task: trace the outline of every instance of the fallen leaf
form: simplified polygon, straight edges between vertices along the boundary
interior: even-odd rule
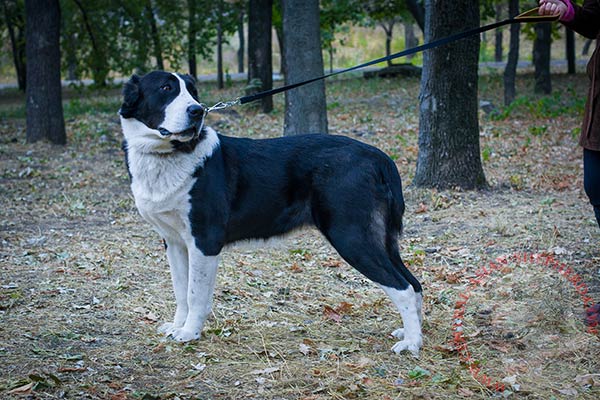
[[[569,388],[558,390],[558,392],[566,396],[576,396],[578,395],[578,391],[574,388],[571,387]]]
[[[35,382],[31,382],[27,384],[13,389],[8,392],[8,394],[29,394],[35,384]]]
[[[342,316],[335,310],[331,307],[327,305],[324,306],[323,314],[326,318],[330,319],[338,323],[340,323],[342,319]]]
[[[337,268],[342,266],[343,264],[343,262],[337,259],[330,259],[323,262],[323,266],[329,268]]]
[[[458,393],[460,396],[467,397],[472,397],[476,394],[474,392],[466,388],[460,388],[458,389]]]
[[[299,273],[303,272],[303,269],[296,263],[295,263],[289,268],[291,272],[295,273]]]
[[[307,356],[310,352],[310,347],[307,345],[303,343],[302,342],[299,346],[299,350],[303,355]]]
[[[600,386],[600,374],[586,374],[584,375],[580,375],[576,376],[575,381],[578,384],[583,386],[585,385],[596,386],[594,387]]]
[[[349,303],[345,302],[343,302],[334,310],[340,314],[346,314],[350,313],[353,307],[353,305]]]
[[[416,214],[425,213],[428,211],[428,207],[423,203],[421,202],[418,207],[415,211]]]

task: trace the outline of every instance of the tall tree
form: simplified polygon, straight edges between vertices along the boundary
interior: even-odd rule
[[[478,75],[479,35],[425,52],[424,57],[421,83],[420,108],[419,150],[415,177],[413,181],[417,186],[444,188],[460,187],[466,189],[482,188],[486,185],[480,157],[478,111]],[[445,1],[425,0],[425,41],[429,42],[461,31],[479,26],[479,1],[467,0]]]
[[[216,13],[215,18],[217,22],[217,85],[218,89],[223,89],[224,87],[223,55],[222,49],[224,40],[224,23],[223,19],[224,7],[223,0],[216,0],[216,10],[215,8]]]
[[[145,13],[148,25],[150,26],[152,43],[153,43],[153,50],[156,63],[156,68],[159,70],[164,70],[164,64],[163,57],[161,40],[161,36],[159,33],[157,24],[156,19],[155,10],[152,3],[152,0],[146,0],[145,9]]]
[[[552,32],[552,25],[549,23],[539,23],[534,25],[535,34],[535,38],[533,46],[533,57],[535,81],[535,85],[534,89],[535,93],[550,94],[552,90],[551,76],[550,71]]]
[[[46,139],[55,144],[66,144],[66,137],[62,105],[60,66],[60,9],[59,0],[26,0],[25,4],[26,16],[26,55],[27,59],[26,120],[26,130],[27,142],[31,143],[41,140]]]
[[[319,0],[283,0],[283,31],[285,58],[284,72],[286,84],[291,84],[322,75],[324,71],[320,35]],[[286,92],[285,101],[284,135],[291,135],[307,133],[328,133],[325,91],[325,83],[321,80]]]
[[[271,47],[272,41],[271,37],[272,17],[272,0],[249,0],[248,17],[249,22],[248,33],[248,82],[259,81],[261,91],[272,89],[272,51]],[[261,99],[261,105],[262,111],[266,113],[271,112],[273,108],[273,101],[271,96]]]
[[[25,91],[26,83],[25,47],[25,24],[24,5],[22,1],[14,0],[2,0],[2,9],[10,40],[14,66],[16,72],[19,91]]]
[[[495,46],[494,57],[496,62],[502,62],[503,58],[503,29],[499,28],[495,30],[495,43],[494,48]],[[502,19],[503,4],[501,2],[497,2],[495,6],[495,11],[496,21],[501,21]]]
[[[424,32],[425,26],[425,11],[421,0],[405,0],[407,7],[409,11],[412,15],[422,31]]]
[[[395,25],[403,20],[407,20],[409,15],[406,5],[404,0],[371,0],[363,2],[363,6],[370,20],[374,22],[382,28],[386,35],[385,47],[387,56],[391,55],[391,47],[393,36],[393,30]],[[392,66],[392,60],[388,60],[387,64]]]
[[[362,4],[356,0],[320,0],[320,22],[321,30],[320,34],[322,46],[329,54],[329,60],[330,70],[332,73],[333,67],[333,58],[335,51],[334,43],[336,40],[343,44],[343,39],[340,33],[348,31],[348,27],[347,22],[358,22],[362,19],[365,9],[362,8]]]
[[[574,31],[568,28],[565,28],[566,32],[565,45],[565,49],[567,61],[568,69],[568,74],[576,74],[576,61],[575,40],[575,36]]]
[[[519,48],[520,24],[511,24],[510,29],[510,41],[508,57],[503,76],[504,84],[504,104],[507,106],[513,102],[516,94],[516,72],[519,55]],[[514,17],[519,14],[519,0],[508,0],[509,17]]]
[[[197,0],[187,0],[188,16],[188,60],[189,74],[195,78],[197,78],[197,72],[196,49],[197,31],[196,6]]]
[[[239,41],[239,45],[237,53],[238,67],[238,73],[244,73],[245,69],[245,31],[244,27],[245,17],[245,7],[239,7],[238,12],[238,19],[237,32]],[[241,1],[237,4],[244,4]]]
[[[105,10],[102,3],[94,2],[83,2],[80,0],[73,0],[81,14],[83,24],[83,28],[87,34],[91,48],[87,57],[87,63],[91,71],[95,86],[106,86],[106,82],[110,69],[109,65],[110,53],[108,47],[110,43],[104,38],[108,27],[99,19],[104,18],[103,13]],[[82,26],[78,26],[74,29],[80,30]]]

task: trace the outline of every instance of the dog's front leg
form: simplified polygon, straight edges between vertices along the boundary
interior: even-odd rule
[[[188,261],[189,265],[187,293],[187,304],[188,308],[187,317],[182,328],[174,329],[171,335],[176,341],[184,342],[196,339],[199,339],[202,328],[211,311],[213,295],[216,277],[218,262],[218,256],[206,256],[198,249],[193,245],[188,246]]]
[[[172,323],[166,323],[160,326],[158,331],[167,335],[172,335],[175,330],[184,326],[188,313],[188,303],[187,299],[189,267],[188,262],[189,257],[187,247],[183,242],[171,240],[166,240],[166,251],[169,264],[176,302],[176,310],[174,319]]]

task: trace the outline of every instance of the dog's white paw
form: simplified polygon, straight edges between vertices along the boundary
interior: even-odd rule
[[[188,330],[184,328],[174,328],[168,335],[174,340],[178,342],[188,342],[194,340],[200,339],[200,332],[198,331]]]
[[[399,328],[395,330],[390,334],[394,337],[398,339],[403,340],[404,338],[404,328]]]
[[[181,327],[182,326],[177,326],[173,323],[165,323],[158,327],[157,332],[164,335],[168,336],[176,329]]]
[[[413,357],[418,358],[419,356],[420,344],[417,342],[407,340],[403,340],[398,342],[392,347],[392,351],[393,351],[398,354],[399,354],[403,351],[409,351],[412,355]]]

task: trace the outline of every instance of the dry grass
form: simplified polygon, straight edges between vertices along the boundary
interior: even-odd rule
[[[213,313],[200,341],[180,346],[154,333],[158,324],[174,313],[174,301],[162,243],[135,211],[119,146],[120,134],[115,113],[84,112],[67,120],[70,143],[66,148],[22,144],[24,120],[4,118],[0,123],[1,186],[0,237],[0,393],[2,398],[137,399],[200,398],[321,399],[480,398],[494,395],[473,378],[452,347],[452,317],[457,299],[475,270],[499,256],[519,252],[558,251],[557,258],[574,268],[599,298],[600,236],[582,190],[580,152],[571,133],[581,117],[568,110],[554,117],[534,115],[525,102],[504,120],[494,121],[482,114],[481,125],[486,174],[492,189],[481,192],[421,190],[410,186],[417,154],[417,80],[371,81],[351,80],[329,84],[328,102],[331,133],[345,134],[376,145],[394,157],[404,179],[407,208],[401,254],[425,286],[424,348],[419,359],[389,352],[394,340],[387,335],[399,325],[399,316],[378,289],[341,261],[332,248],[311,229],[284,238],[275,248],[229,249],[222,258]],[[507,381],[510,390],[498,396],[520,398],[597,398],[600,394],[598,375],[578,380],[583,375],[599,373],[600,347],[597,337],[584,332],[581,302],[569,282],[537,265],[522,264],[490,277],[490,283],[473,292],[464,324],[471,351],[490,378]],[[242,107],[214,119],[214,125],[228,135],[257,137],[279,135],[282,127],[282,98],[276,98],[276,113],[264,116]],[[567,94],[555,102],[569,101],[568,86],[583,94],[584,77],[554,79],[559,91]],[[481,97],[499,104],[499,79],[488,77],[481,84]],[[210,99],[234,97],[238,88],[220,94],[205,88],[200,91]],[[523,76],[519,92],[525,93],[533,82]]]

